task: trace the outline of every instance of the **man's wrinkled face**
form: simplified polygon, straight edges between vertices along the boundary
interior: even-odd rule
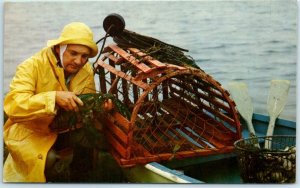
[[[68,44],[66,49],[63,55],[63,63],[64,71],[69,74],[72,74],[77,72],[87,63],[88,59],[89,56],[91,52],[89,48],[83,45],[73,44]]]

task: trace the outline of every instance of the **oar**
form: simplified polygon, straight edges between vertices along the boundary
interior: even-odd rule
[[[235,103],[236,103],[237,109],[242,117],[246,122],[250,135],[250,137],[255,137],[255,130],[252,123],[253,109],[253,104],[251,98],[248,93],[248,88],[245,82],[231,82],[228,84],[228,88],[231,96]],[[258,147],[260,146],[256,143],[255,146]]]
[[[273,135],[275,124],[275,122],[277,118],[282,111],[286,103],[290,86],[290,81],[286,80],[272,80],[269,92],[267,104],[267,110],[270,117],[270,119],[266,135],[267,137]],[[269,137],[265,142],[265,149],[270,149],[271,147],[271,140]]]

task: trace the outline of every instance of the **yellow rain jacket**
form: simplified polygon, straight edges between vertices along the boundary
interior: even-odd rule
[[[42,50],[18,66],[16,74],[10,85],[10,91],[7,95],[4,102],[4,109],[9,118],[4,126],[4,141],[7,146],[9,153],[3,168],[3,182],[46,182],[44,171],[47,153],[54,143],[57,137],[56,133],[50,131],[48,127],[56,114],[57,108],[55,104],[55,99],[56,91],[73,91],[77,94],[88,93],[95,93],[95,84],[91,65],[88,63],[72,78],[68,89],[65,84],[64,72],[62,68],[57,65],[57,60],[51,48],[47,47]]]

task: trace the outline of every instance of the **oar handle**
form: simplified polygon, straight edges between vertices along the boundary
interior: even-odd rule
[[[272,116],[274,117],[270,117],[270,119],[267,131],[266,136],[272,136],[274,131],[275,125],[275,119],[276,121],[277,117]]]
[[[252,121],[251,119],[247,119],[246,121],[247,125],[250,135],[251,136],[255,136],[256,135],[255,130],[253,126]]]
[[[246,122],[248,127],[249,133],[249,137],[252,138],[253,138],[253,144],[256,148],[260,148],[260,144],[259,146],[258,140],[256,136],[255,130],[253,126],[252,121],[251,119],[247,119]]]
[[[270,119],[266,135],[267,139],[265,140],[265,144],[264,148],[267,149],[271,149],[271,138],[267,138],[273,135],[274,130],[275,126],[275,122],[277,118],[277,117],[272,116],[271,118],[270,116]]]

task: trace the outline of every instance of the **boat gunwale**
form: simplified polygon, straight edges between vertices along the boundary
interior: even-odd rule
[[[277,118],[275,124],[280,126],[292,128],[296,129],[296,121],[289,120],[281,118]],[[263,122],[268,123],[270,119],[270,117],[266,115],[255,113],[253,113],[253,115],[252,119],[255,120]]]

